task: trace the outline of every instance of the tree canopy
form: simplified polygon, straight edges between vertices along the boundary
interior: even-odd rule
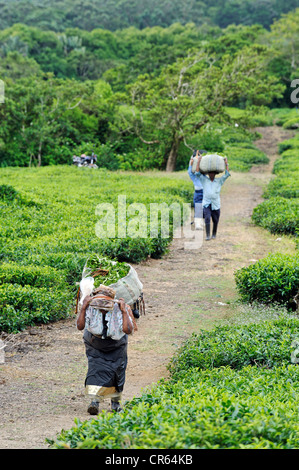
[[[0,79],[5,82],[5,103],[0,105],[0,165],[38,165],[68,163],[73,154],[94,151],[99,155],[100,164],[112,169],[117,168],[117,163],[111,156],[117,155],[124,168],[154,168],[175,170],[178,154],[185,158],[186,148],[189,153],[194,141],[211,125],[231,126],[231,119],[225,108],[232,106],[251,113],[264,106],[290,106],[290,82],[298,76],[299,8],[275,20],[268,31],[263,25],[232,24],[224,28],[209,23],[175,23],[165,27],[159,25],[142,29],[133,26],[114,31],[100,28],[88,30],[73,26],[62,31],[48,30],[21,23],[0,30]],[[45,2],[38,4],[52,6],[55,2]],[[10,0],[5,6],[13,5],[14,0]]]
[[[193,21],[197,26],[205,24],[217,25],[224,28],[231,24],[243,24],[247,25],[260,24],[267,28],[284,13],[287,13],[299,6],[298,0],[210,0],[206,2],[199,0],[174,0],[170,2],[166,0],[121,0],[70,0],[0,0],[1,13],[0,22],[0,28],[7,28],[17,22],[22,22],[30,26],[35,26],[45,30],[51,30],[61,32],[69,28],[78,28],[89,31],[100,28],[114,31],[133,26],[139,29],[156,26],[167,27],[174,23],[178,22],[184,25]]]

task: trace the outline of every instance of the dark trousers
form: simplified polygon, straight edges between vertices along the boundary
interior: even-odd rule
[[[220,209],[214,210],[212,210],[211,205],[211,203],[208,207],[204,207],[203,210],[203,216],[205,220],[206,232],[208,238],[210,235],[210,228],[211,220],[212,218],[213,226],[213,236],[216,236],[218,224],[220,217]]]
[[[195,190],[194,192],[194,196],[193,200],[194,204],[194,217],[197,218],[201,218],[202,220],[203,214],[202,206],[203,194],[203,190]]]

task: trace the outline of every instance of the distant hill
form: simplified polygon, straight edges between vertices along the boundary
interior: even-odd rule
[[[284,13],[288,12],[299,6],[299,0],[210,0],[206,2],[195,0],[146,0],[0,0],[0,29],[4,29],[16,23],[22,23],[40,28],[44,30],[63,31],[68,28],[78,28],[89,31],[98,28],[107,29],[113,31],[133,26],[139,29],[156,26],[167,27],[174,23],[186,24],[192,22],[198,25],[207,24],[225,27],[231,24],[242,24],[246,25],[259,24],[267,28]]]

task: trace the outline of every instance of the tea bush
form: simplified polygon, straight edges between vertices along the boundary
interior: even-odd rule
[[[281,154],[290,149],[293,150],[298,149],[299,147],[299,135],[298,133],[295,137],[285,140],[279,144],[278,148],[279,154]]]
[[[288,129],[298,129],[299,127],[299,116],[286,120],[283,124],[283,128]]]
[[[273,173],[277,175],[281,175],[284,173],[282,172],[287,173],[290,177],[297,172],[299,168],[298,160],[298,156],[299,146],[298,149],[290,148],[284,151],[279,159],[275,161],[273,168]]]
[[[176,383],[162,384],[152,390],[150,394],[144,394],[139,398],[134,399],[123,413],[119,415],[102,413],[97,418],[82,422],[76,419],[76,425],[69,430],[63,430],[56,441],[48,441],[57,449],[69,448],[92,449],[246,449],[288,449],[297,448],[299,443],[298,433],[299,429],[297,414],[297,401],[299,397],[298,369],[295,365],[274,370],[261,370],[257,368],[247,367],[237,373],[229,368],[192,372],[183,380]]]
[[[296,108],[275,108],[277,109],[272,109],[270,112],[271,117],[272,115],[273,121],[274,123],[279,126],[285,126],[286,128],[286,123],[291,120],[296,120],[298,117],[298,112]]]
[[[239,125],[243,125],[247,128],[254,128],[260,126],[260,127],[267,126],[273,126],[273,117],[271,111],[267,108],[257,110],[253,113],[247,110],[239,108],[225,107],[227,112],[235,123]]]
[[[234,171],[249,171],[253,165],[262,164],[266,164],[269,162],[269,158],[265,154],[265,153],[256,148],[245,147],[244,144],[242,146],[238,145],[228,146],[225,147],[224,153],[228,156],[230,165]]]
[[[296,176],[296,169],[293,175],[289,175],[283,172],[279,172],[275,179],[271,180],[264,194],[264,198],[270,198],[278,196],[290,199],[295,198],[299,199],[299,184],[298,179]]]
[[[12,201],[18,197],[18,193],[12,186],[8,185],[0,185],[0,200],[8,201]]]
[[[227,127],[220,123],[217,123],[207,129],[203,130],[195,136],[189,142],[192,148],[197,149],[203,149],[210,153],[216,153],[227,156],[229,161],[230,170],[238,172],[244,172],[248,171],[255,165],[266,164],[269,160],[265,153],[258,149],[254,141],[260,138],[261,134],[249,130],[241,125],[238,127]],[[180,148],[180,154],[178,158],[177,165],[177,170],[186,170],[190,157],[191,151],[182,144]]]
[[[299,190],[298,173],[299,169],[298,156],[299,145],[298,134],[293,138],[282,142],[279,146],[279,150],[281,154],[280,158],[274,162],[273,172],[276,176],[270,182],[264,193],[265,201],[256,207],[253,211],[252,218],[255,223],[267,229],[272,233],[276,233],[297,236],[299,228]]]
[[[254,208],[252,218],[255,224],[260,226],[275,234],[284,234],[296,236],[299,225],[299,199],[288,199],[281,197],[273,197],[266,200]]]
[[[0,330],[11,333],[15,333],[31,325],[56,321],[67,317],[70,312],[73,300],[73,295],[69,292],[54,288],[23,286],[16,284],[7,284],[0,285]]]
[[[235,277],[237,289],[243,301],[248,302],[252,302],[256,300],[261,302],[268,303],[276,302],[280,304],[285,305],[291,308],[294,307],[293,300],[299,289],[299,254],[293,255],[283,255],[284,254],[271,254],[255,263],[249,266],[241,268],[235,272]]]
[[[37,266],[31,265],[23,266],[16,263],[4,263],[0,265],[0,285],[6,283],[17,284],[23,286],[28,285],[34,287],[63,287],[67,286],[66,274],[52,267],[46,266]]]
[[[249,171],[253,165],[265,164],[268,163],[269,159],[265,153],[258,149],[253,141],[261,136],[256,132],[250,132],[241,126],[239,127],[223,127],[219,126],[214,132],[214,140],[217,138],[222,145],[217,144],[208,149],[214,153],[215,151],[228,157],[230,168],[231,170],[244,172]],[[202,143],[201,148],[206,149],[205,144],[200,141]]]
[[[183,376],[188,375],[188,370],[192,368],[196,368],[203,370],[229,366],[230,368],[239,370],[246,366],[253,365],[265,368],[270,368],[281,365],[283,363],[289,364],[290,360],[291,342],[299,336],[298,330],[299,322],[297,318],[284,319],[245,325],[223,326],[216,327],[213,331],[203,331],[199,334],[193,334],[182,346],[175,355],[169,365],[169,369],[173,378],[178,380]]]

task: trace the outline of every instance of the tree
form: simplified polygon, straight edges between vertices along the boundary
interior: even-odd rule
[[[84,84],[73,80],[66,81],[56,79],[50,75],[45,75],[41,78],[37,77],[25,78],[14,83],[10,82],[6,88],[6,97],[5,104],[0,106],[0,119],[3,124],[0,130],[0,138],[5,144],[4,153],[12,157],[12,164],[22,165],[36,165],[40,166],[45,163],[45,155],[53,154],[63,145],[77,135],[80,142],[80,136],[84,135],[86,140],[92,139],[97,130],[98,119],[83,112],[81,108],[84,98],[94,90],[89,83]],[[56,164],[55,159],[51,158]]]
[[[1,59],[0,66],[0,76],[4,79],[11,79],[14,81],[26,77],[31,77],[42,76],[42,71],[41,69],[34,59],[25,57],[17,52],[8,52],[6,56]]]
[[[286,15],[282,15],[281,19],[273,24],[271,28],[271,33],[269,37],[273,42],[273,44],[281,53],[284,58],[288,60],[293,78],[298,78],[293,74],[298,71],[299,67],[299,7],[295,11],[290,13]]]
[[[241,99],[249,105],[261,106],[271,102],[274,96],[280,96],[283,90],[282,86],[277,83],[277,79],[265,75],[265,65],[268,55],[268,49],[263,46],[254,45],[243,49],[234,56],[226,55],[220,58],[210,56],[203,52],[199,52],[191,55],[185,59],[178,60],[175,64],[165,68],[159,77],[153,79],[146,75],[140,76],[136,82],[128,87],[127,96],[121,95],[127,106],[119,119],[120,132],[126,131],[138,136],[143,143],[150,145],[157,145],[166,144],[168,151],[166,162],[166,171],[175,171],[179,147],[182,141],[187,145],[187,140],[208,123],[214,120],[225,122],[229,122],[230,118],[225,112],[225,106],[234,105]],[[127,112],[129,104],[131,113]]]

